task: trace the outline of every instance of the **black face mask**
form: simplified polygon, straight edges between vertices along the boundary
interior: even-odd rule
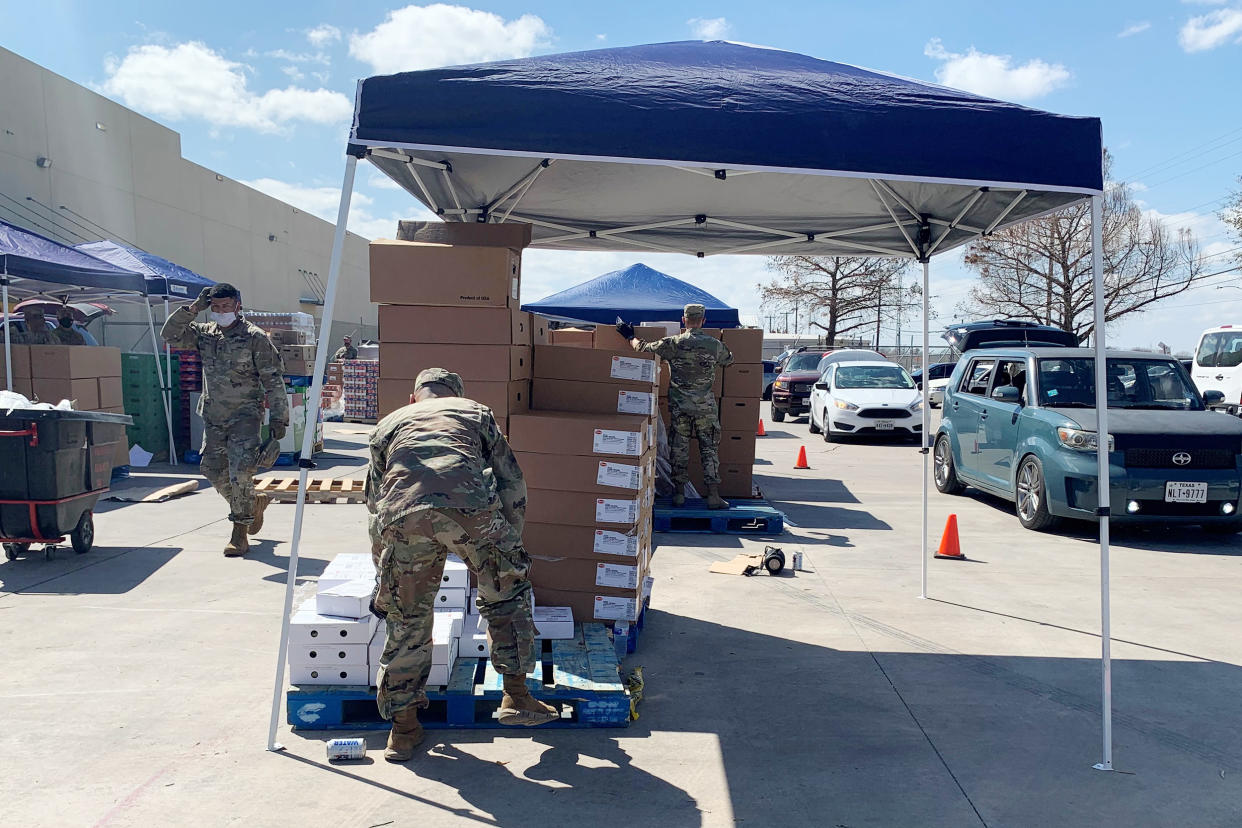
[[[59,325],[63,328],[67,329],[72,327],[72,319],[59,319]]]

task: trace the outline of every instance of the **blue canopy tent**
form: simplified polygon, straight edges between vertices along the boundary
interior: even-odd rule
[[[705,326],[717,328],[739,327],[738,311],[705,291],[640,263],[624,269],[610,272],[532,303],[522,304],[521,309],[559,320],[612,325],[619,316],[629,323],[675,321],[681,318],[684,306],[691,303],[703,304],[707,311]]]
[[[46,296],[63,302],[102,300],[140,301],[146,306],[148,326],[152,339],[152,353],[157,354],[153,317],[147,295],[147,282],[142,274],[133,269],[113,263],[0,220],[0,307],[7,313],[10,295],[18,297]],[[6,369],[5,373],[6,389],[13,390],[10,325],[5,323],[3,333]],[[166,393],[164,402],[171,461],[176,466],[170,401]]]
[[[526,58],[373,77],[359,82],[323,314],[331,318],[357,161],[366,159],[446,221],[531,223],[534,247],[576,250],[654,250],[703,256],[720,254],[875,255],[915,259],[924,265],[923,348],[926,365],[930,257],[1027,219],[1089,199],[1092,206],[1099,428],[1106,431],[1101,215],[1103,182],[1101,123],[1095,118],[1062,116],[906,78],[774,49],[724,42],[678,42]],[[1100,491],[1103,756],[1098,768],[1112,770],[1111,675],[1108,598],[1108,485]],[[268,746],[274,750],[307,472],[301,470]],[[930,447],[923,438],[922,595],[927,585],[927,480]],[[1097,453],[1099,481],[1109,480],[1106,440]],[[328,350],[318,348],[316,376],[322,374]],[[310,404],[320,405],[318,381]]]
[[[166,302],[169,297],[195,299],[203,288],[213,286],[215,282],[189,269],[161,257],[138,248],[107,240],[76,245],[74,249],[81,251],[122,268],[142,274],[145,278],[146,292],[150,297],[163,297]]]

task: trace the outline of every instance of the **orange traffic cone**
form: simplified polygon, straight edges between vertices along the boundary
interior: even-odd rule
[[[756,436],[761,437],[766,436],[764,424],[762,418],[758,422],[758,426]]]
[[[934,557],[940,559],[967,560],[961,551],[960,546],[956,514],[950,514],[937,552]]]
[[[805,446],[801,446],[799,452],[798,457],[794,469],[808,469],[810,468],[807,462],[807,458]]]

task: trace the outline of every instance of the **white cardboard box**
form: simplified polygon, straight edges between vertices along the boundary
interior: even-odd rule
[[[352,644],[334,644],[326,642],[322,645],[291,644],[288,653],[289,665],[303,665],[307,666],[344,664],[357,665],[368,663],[368,645],[360,643]]]
[[[378,620],[372,614],[362,619],[356,619],[320,614],[317,610],[316,600],[313,598],[308,600],[296,611],[291,620],[290,635],[290,643],[311,645],[316,644],[365,644],[370,641]]]
[[[374,580],[355,579],[326,589],[320,589],[317,596],[317,609],[321,614],[362,619],[370,614],[369,604],[374,590]]]
[[[469,597],[467,609],[468,613],[472,615],[479,615],[479,610],[477,605],[478,591],[477,587],[469,589]]]
[[[448,608],[465,611],[466,607],[466,599],[467,589],[463,588],[441,588],[438,592],[435,599],[435,608]]]
[[[452,588],[469,589],[469,571],[465,563],[458,557],[449,554],[447,558],[441,582],[441,588]]]
[[[452,624],[446,637],[460,637],[463,633],[465,626],[465,614],[463,610],[458,609],[435,607],[435,618],[433,621],[433,638],[436,634],[434,630],[439,629],[439,624],[446,623],[440,619],[442,618],[448,619],[447,623]]]
[[[321,592],[341,584],[355,580],[369,580],[374,583],[376,572],[369,552],[367,553],[342,553],[337,555],[328,565],[318,579],[317,590]]]
[[[480,615],[469,616],[475,621],[473,627],[468,621],[466,633],[460,638],[459,657],[490,657],[490,642],[487,636],[487,620]]]
[[[541,639],[572,639],[574,635],[574,623],[571,607],[558,607],[538,606],[533,609],[533,618],[537,633],[537,637]]]
[[[377,626],[368,646],[368,664],[370,668],[372,677],[374,677],[378,669],[382,655],[386,642],[386,634],[387,636],[386,624],[381,624]]]
[[[290,679],[293,684],[300,685],[310,684],[331,685],[367,685],[371,683],[371,673],[367,665],[321,665],[315,666],[290,664]]]

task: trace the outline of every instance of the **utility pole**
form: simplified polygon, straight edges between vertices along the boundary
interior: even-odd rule
[[[876,333],[875,338],[875,345],[877,351],[880,347],[881,325],[882,301],[882,287],[877,289]]]

